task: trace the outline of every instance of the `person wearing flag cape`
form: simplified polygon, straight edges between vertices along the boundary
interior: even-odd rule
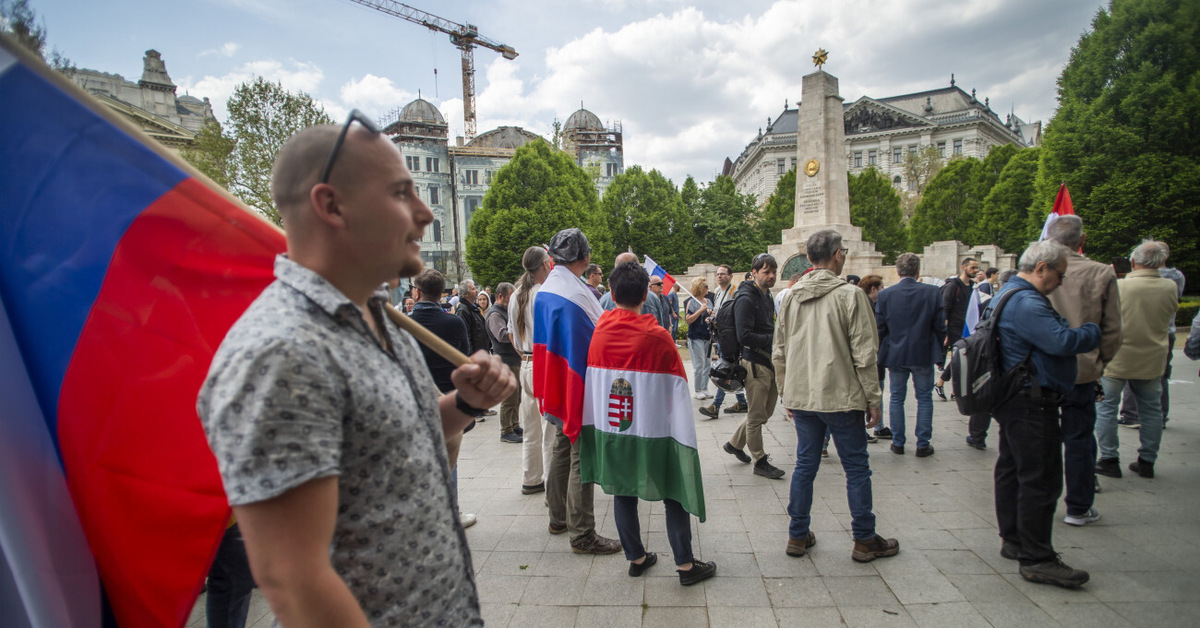
[[[616,308],[600,316],[588,350],[580,444],[581,481],[597,483],[606,493],[614,495],[614,518],[629,567],[629,576],[640,576],[658,561],[656,553],[646,551],[642,543],[637,510],[639,499],[664,502],[668,537],[681,585],[691,585],[715,576],[716,563],[696,560],[692,552],[690,513],[704,522],[706,515],[697,443],[685,370],[674,341],[652,316],[639,314],[651,276],[633,261],[620,264],[611,272],[609,282]]]

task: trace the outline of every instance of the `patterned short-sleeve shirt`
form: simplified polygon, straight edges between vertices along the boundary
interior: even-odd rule
[[[377,328],[386,329],[387,342],[382,344],[368,326],[361,310],[322,277],[280,255],[275,264],[276,279],[235,323],[217,351],[196,405],[217,461],[231,506],[268,500],[316,478],[339,475],[339,504],[331,554],[332,565],[353,592],[373,626],[412,625],[482,626],[468,546],[458,516],[437,404],[437,391],[414,340],[389,322],[381,309],[386,297],[381,291],[368,304]]]

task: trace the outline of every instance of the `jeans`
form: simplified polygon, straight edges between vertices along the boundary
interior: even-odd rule
[[[934,370],[931,365],[911,367],[889,367],[890,409],[890,427],[893,433],[892,441],[894,445],[902,446],[906,443],[905,411],[904,406],[907,390],[908,380],[911,375],[917,406],[915,433],[918,448],[929,447],[932,431],[933,409],[932,395]]]
[[[713,405],[719,409],[723,403],[726,393],[723,389],[718,388],[713,401]],[[746,404],[746,398],[744,392],[740,392],[736,393],[736,401],[744,405]]]
[[[1089,382],[1076,385],[1063,399],[1060,405],[1067,510],[1068,515],[1081,515],[1086,513],[1094,504],[1095,474],[1095,465],[1097,457],[1097,447],[1095,435],[1096,416],[1095,383]]]
[[[996,513],[1000,536],[1005,541],[1019,545],[1018,559],[1023,566],[1054,559],[1055,555],[1051,538],[1055,510],[1063,487],[1062,440],[1057,404],[1019,395],[995,409],[994,416],[999,428],[999,453],[994,472]]]
[[[792,477],[787,512],[790,516],[789,537],[799,539],[806,537],[810,530],[813,485],[821,460],[821,445],[826,429],[831,432],[846,478],[847,498],[852,519],[852,536],[857,540],[869,540],[875,536],[875,516],[872,511],[871,471],[869,466],[865,425],[865,411],[828,413],[788,410],[794,422],[798,438],[795,468]]]
[[[252,591],[256,586],[251,573],[243,539],[237,523],[226,530],[208,574],[208,589],[206,603],[207,624],[209,628],[243,628],[246,622]]]
[[[1162,390],[1161,395],[1161,412],[1164,423],[1169,419],[1169,379],[1172,373],[1172,356],[1176,337],[1175,333],[1170,333],[1168,337],[1168,349],[1166,366],[1161,379]],[[1120,415],[1121,419],[1139,420],[1138,405],[1130,387],[1127,383],[1122,392]]]
[[[549,510],[550,522],[556,526],[567,525],[572,543],[595,531],[593,492],[594,484],[581,482],[580,469],[580,440],[572,443],[559,427],[553,426],[553,450],[546,481],[546,502]]]
[[[754,364],[744,358],[740,363],[747,371],[745,386],[749,405],[746,417],[735,430],[729,441],[732,446],[738,449],[748,447],[750,455],[755,463],[766,456],[764,449],[762,435],[762,426],[769,420],[775,409],[775,403],[779,396],[774,371],[766,366]]]
[[[711,361],[709,357],[711,345],[711,339],[704,339],[688,338],[688,345],[693,367],[694,383],[694,392],[700,393],[707,391]]]
[[[1163,416],[1161,410],[1161,380],[1157,378],[1146,380],[1123,380],[1105,376],[1100,379],[1105,397],[1097,406],[1097,415],[1095,433],[1099,448],[1099,456],[1103,459],[1119,459],[1119,438],[1117,432],[1117,410],[1122,390],[1126,382],[1130,385],[1139,408],[1140,418],[1138,458],[1148,463],[1155,463],[1160,445],[1163,425]]]
[[[633,561],[645,556],[646,552],[641,540],[640,524],[638,516],[638,498],[634,496],[614,496],[614,505],[613,516],[627,561]],[[690,516],[676,500],[664,499],[667,538],[672,550],[674,560],[677,565],[686,565],[693,561],[691,525]]]

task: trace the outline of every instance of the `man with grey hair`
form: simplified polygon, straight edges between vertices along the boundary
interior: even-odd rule
[[[1078,365],[1076,355],[1094,350],[1101,344],[1101,327],[1089,321],[1074,329],[1054,310],[1047,296],[1060,286],[1067,271],[1069,250],[1050,240],[1032,243],[1019,258],[1018,272],[988,304],[982,316],[989,317],[997,303],[1005,303],[996,326],[1002,371],[1014,374],[1013,393],[994,408],[993,414],[999,429],[999,455],[994,472],[996,513],[1002,543],[1001,556],[1020,561],[1019,573],[1025,580],[1074,588],[1088,582],[1089,575],[1060,561],[1051,540],[1055,509],[1063,487],[1062,444],[1059,409],[1062,398],[1074,389]]]
[[[1168,347],[1166,368],[1161,378],[1162,386],[1161,402],[1164,430],[1169,421],[1170,415],[1170,408],[1169,381],[1171,376],[1173,351],[1176,340],[1176,329],[1175,320],[1171,319],[1168,330]],[[1126,385],[1122,393],[1120,417],[1117,424],[1129,428],[1137,428],[1140,424],[1136,400],[1133,395],[1130,386]],[[1168,267],[1164,264],[1159,270],[1160,276],[1175,282],[1178,296],[1181,300],[1185,289],[1186,279],[1183,273],[1176,268]]]
[[[468,354],[478,351],[490,352],[490,344],[487,334],[486,325],[483,314],[476,302],[478,295],[478,290],[474,281],[469,278],[460,282],[459,286],[463,296],[460,300],[456,313],[463,321],[467,328],[470,350]]]
[[[1165,368],[1168,350],[1168,327],[1178,308],[1178,297],[1175,282],[1160,276],[1159,269],[1165,264],[1169,251],[1165,243],[1146,239],[1131,254],[1132,271],[1118,282],[1122,320],[1138,323],[1124,327],[1120,348],[1105,370],[1101,383],[1105,396],[1097,409],[1096,435],[1100,452],[1095,472],[1112,477],[1121,477],[1118,453],[1119,440],[1117,435],[1116,414],[1123,387],[1128,383],[1137,401],[1140,417],[1138,459],[1129,465],[1130,470],[1145,478],[1152,478],[1162,433],[1161,378]]]
[[[790,517],[786,555],[803,556],[816,540],[810,526],[813,485],[820,464],[822,444],[826,430],[831,434],[844,469],[853,540],[852,559],[861,563],[895,555],[899,550],[899,542],[876,534],[865,428],[877,427],[882,416],[880,384],[876,364],[878,341],[874,311],[867,293],[839,278],[848,252],[838,231],[822,230],[809,237],[805,251],[813,267],[783,299],[771,352],[778,387],[797,433],[797,451],[787,510]]]
[[[494,303],[485,314],[486,329],[491,349],[512,372],[515,378],[520,378],[521,355],[513,345],[512,336],[508,333],[509,317],[509,304],[515,289],[512,283],[502,282],[496,286]],[[519,413],[519,406],[521,398],[521,391],[519,386],[501,403],[500,414],[500,441],[507,443],[523,443],[523,430],[520,426]]]
[[[1097,448],[1095,437],[1096,409],[1096,383],[1121,344],[1122,322],[1116,275],[1111,266],[1090,260],[1079,253],[1086,239],[1081,218],[1076,215],[1066,215],[1055,220],[1048,229],[1047,238],[1062,245],[1067,249],[1068,272],[1060,287],[1048,296],[1051,303],[1073,328],[1089,322],[1099,325],[1103,334],[1098,349],[1077,355],[1078,370],[1073,389],[1064,395],[1060,406],[1064,457],[1066,515],[1064,521],[1068,524],[1078,526],[1096,521],[1101,517],[1094,507],[1095,467]]]
[[[934,364],[939,358],[946,334],[944,304],[938,288],[915,281],[920,269],[920,259],[915,253],[904,253],[896,259],[896,270],[902,280],[880,292],[875,308],[875,317],[879,334],[878,363],[889,370],[890,418],[893,453],[903,454],[906,440],[905,412],[904,408],[908,381],[911,376],[917,407],[917,414],[914,432],[917,442],[916,456],[924,457],[933,453],[931,442],[933,417],[932,393],[934,377]]]

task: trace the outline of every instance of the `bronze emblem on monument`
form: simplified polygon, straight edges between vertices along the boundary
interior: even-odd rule
[[[821,48],[814,54],[812,58],[815,66],[820,70],[825,63],[827,62],[828,52]]]
[[[807,176],[812,177],[816,175],[819,171],[820,167],[820,163],[814,158],[807,160],[804,166],[804,170]]]

